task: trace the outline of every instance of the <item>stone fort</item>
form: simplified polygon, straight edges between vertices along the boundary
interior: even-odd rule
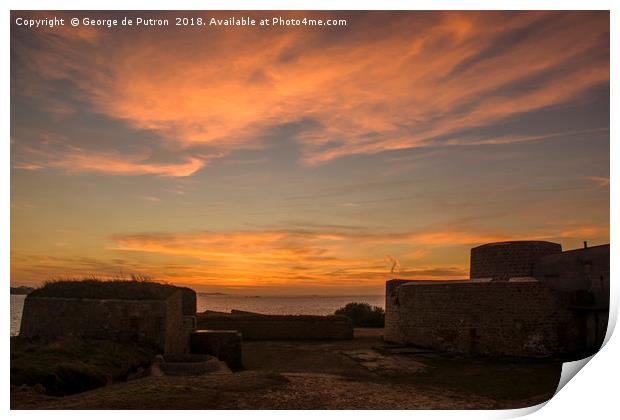
[[[600,348],[604,340],[608,322],[610,245],[590,247],[563,252],[560,244],[543,241],[511,241],[481,245],[471,250],[470,278],[466,280],[389,280],[386,285],[386,315],[384,337],[388,342],[452,352],[498,356],[580,358],[592,354]]]

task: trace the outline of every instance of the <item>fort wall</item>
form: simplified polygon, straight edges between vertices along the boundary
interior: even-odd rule
[[[296,315],[264,315],[244,313],[234,314],[203,313],[196,316],[198,329],[211,330],[235,330],[241,332],[243,340],[312,340],[335,339],[353,339],[352,321],[347,317],[335,315],[331,316]]]
[[[547,356],[577,352],[583,348],[585,325],[586,320],[570,309],[570,294],[553,290],[539,283],[493,282],[484,283],[464,282],[453,282],[446,284],[438,282],[403,282],[389,284],[386,299],[386,324],[383,337],[388,341],[452,352],[514,356]]]

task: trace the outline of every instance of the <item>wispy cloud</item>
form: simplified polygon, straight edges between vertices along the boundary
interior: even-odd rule
[[[499,144],[537,140],[550,137],[507,135],[464,142],[456,134],[464,129],[489,126],[511,117],[572,101],[583,93],[609,81],[608,13],[562,13],[536,12],[503,14],[499,12],[473,13],[430,13],[352,14],[347,29],[278,31],[256,31],[211,29],[204,42],[195,42],[195,31],[134,32],[131,37],[123,30],[92,29],[77,37],[71,28],[35,36],[35,43],[20,43],[17,55],[22,58],[23,72],[14,78],[14,87],[35,98],[48,97],[51,83],[66,82],[73,86],[73,100],[85,103],[91,110],[125,122],[136,129],[155,131],[176,150],[205,144],[225,155],[231,151],[264,147],[262,134],[272,127],[305,119],[317,122],[296,135],[306,164],[318,164],[347,155],[374,153],[433,144],[439,136],[448,144]],[[185,162],[175,165],[152,165],[105,155],[89,159],[86,152],[72,156],[75,171],[91,170],[113,174],[158,174],[170,176],[190,176],[206,163],[200,157],[185,155]],[[30,169],[69,166],[64,156],[21,166]],[[390,27],[390,31],[376,31],[378,27]],[[119,47],[112,49],[101,46],[113,44]]]
[[[441,144],[448,145],[455,145],[459,146],[470,145],[496,145],[522,143],[559,138],[563,138],[586,134],[601,133],[609,133],[609,127],[600,127],[602,128],[587,129],[583,130],[567,131],[546,134],[522,136],[514,135],[493,136],[485,138],[455,138],[447,140]]]
[[[189,157],[178,163],[148,162],[149,156],[145,154],[140,155],[114,152],[96,152],[74,147],[66,147],[61,153],[29,147],[21,147],[13,168],[18,169],[33,170],[45,168],[59,169],[69,173],[85,172],[89,173],[102,173],[116,175],[141,175],[148,174],[175,177],[181,177],[190,176],[205,166],[208,161],[203,157]]]

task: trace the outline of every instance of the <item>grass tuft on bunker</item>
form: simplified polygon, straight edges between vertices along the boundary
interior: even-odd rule
[[[78,279],[61,279],[48,281],[41,287],[31,292],[29,296],[36,297],[46,297],[88,299],[113,299],[136,300],[164,300],[179,289],[175,286],[153,281],[147,278],[138,277],[132,276],[132,279],[119,279],[105,280],[96,278]]]

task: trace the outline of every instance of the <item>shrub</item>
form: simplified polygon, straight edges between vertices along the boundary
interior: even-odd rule
[[[354,327],[375,327],[379,328],[384,326],[385,313],[383,308],[375,306],[371,307],[368,303],[360,303],[352,302],[335,311],[335,315],[343,315],[348,317],[352,320]]]

